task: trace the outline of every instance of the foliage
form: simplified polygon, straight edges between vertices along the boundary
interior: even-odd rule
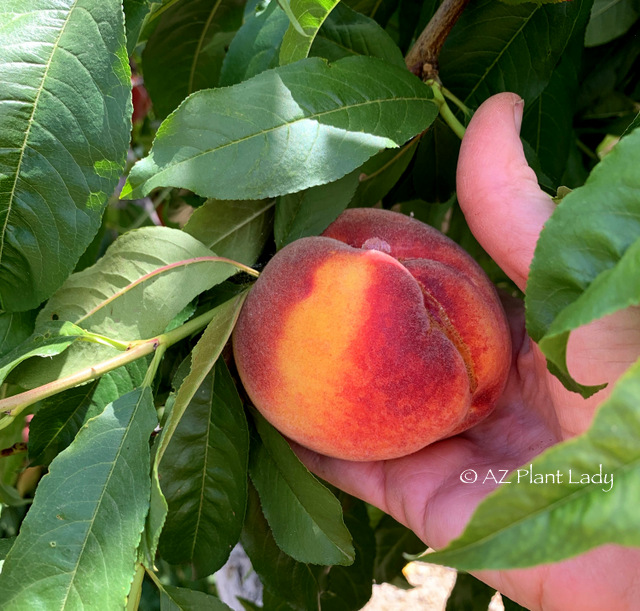
[[[565,352],[572,330],[640,301],[640,75],[632,69],[640,54],[640,9],[637,0],[552,2],[473,0],[452,28],[438,57],[441,85],[423,82],[404,67],[403,57],[432,17],[439,1],[347,0],[218,0],[2,0],[0,14],[0,450],[8,450],[0,460],[0,607],[49,609],[124,608],[224,609],[211,578],[240,540],[265,586],[265,608],[358,610],[370,598],[372,582],[401,582],[406,553],[417,554],[425,547],[405,526],[314,478],[275,430],[252,410],[235,373],[227,343],[250,284],[275,251],[297,238],[321,233],[346,207],[379,205],[411,214],[444,230],[473,254],[499,286],[513,293],[515,288],[473,239],[454,198],[459,136],[476,107],[490,95],[509,89],[527,101],[522,133],[529,161],[551,196],[561,185],[571,188],[540,237],[526,295],[528,328],[564,385],[586,396],[593,391],[570,378]],[[519,567],[561,559],[607,542],[640,546],[636,506],[639,498],[640,368],[637,364],[622,377],[586,434],[538,456],[528,468],[541,472],[599,464],[619,482],[606,496],[598,492],[602,484],[503,486],[483,502],[462,538],[428,559],[468,570]],[[447,608],[486,608],[493,591],[462,574]],[[25,415],[36,414],[26,431]]]

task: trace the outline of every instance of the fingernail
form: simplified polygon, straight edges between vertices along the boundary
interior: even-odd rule
[[[521,127],[523,115],[524,104],[524,100],[520,97],[514,104],[514,113],[515,125],[518,132],[519,132]]]

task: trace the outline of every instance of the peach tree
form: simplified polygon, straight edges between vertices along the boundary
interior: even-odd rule
[[[548,368],[566,388],[587,398],[599,389],[573,380],[566,356],[570,333],[590,322],[640,303],[640,75],[633,68],[640,56],[640,8],[636,0],[549,2],[470,0],[3,0],[0,6],[0,608],[4,609],[225,609],[212,577],[240,541],[264,587],[263,604],[266,609],[359,609],[370,599],[373,583],[407,584],[402,571],[409,555],[422,553],[427,545],[390,516],[312,475],[278,432],[254,410],[237,374],[228,340],[255,279],[276,252],[297,239],[320,234],[347,208],[381,207],[410,215],[445,232],[472,255],[498,287],[527,303],[527,331],[546,356]],[[463,535],[427,559],[461,570],[447,609],[485,608],[494,591],[465,572],[518,568],[566,559],[605,543],[640,546],[637,506],[640,498],[640,366],[636,363],[620,378],[587,432],[532,459],[532,469],[544,473],[598,464],[617,479],[608,495],[594,481],[501,486],[482,502]],[[542,189],[559,204],[538,241],[525,296],[474,239],[457,200],[455,175],[460,142],[475,110],[491,95],[506,91],[518,93],[525,101],[521,143]]]

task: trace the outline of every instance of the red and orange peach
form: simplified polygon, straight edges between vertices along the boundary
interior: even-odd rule
[[[435,441],[465,431],[490,413],[504,388],[511,358],[510,336],[505,316],[492,285],[477,263],[455,243],[431,227],[398,213],[374,209],[351,209],[344,212],[320,237],[303,238],[285,247],[268,263],[246,300],[232,339],[237,366],[246,391],[257,408],[279,431],[304,446],[327,455],[352,460],[390,459],[410,454]]]

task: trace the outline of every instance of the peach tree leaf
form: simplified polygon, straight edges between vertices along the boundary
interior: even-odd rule
[[[366,55],[383,59],[389,63],[404,67],[404,60],[400,51],[391,37],[372,19],[352,10],[340,2],[331,12],[313,40],[309,55],[324,58],[332,62],[345,57],[359,55]],[[264,71],[278,66],[278,56],[281,42],[289,24],[287,17],[274,1],[263,12],[250,16],[241,27],[231,43],[229,50],[224,60],[219,86],[226,86],[238,83]]]
[[[53,320],[70,321],[89,331],[117,339],[128,341],[151,338],[165,330],[175,316],[200,293],[223,281],[236,272],[237,268],[229,262],[221,261],[205,245],[179,229],[152,226],[130,231],[118,238],[94,265],[70,276],[39,313],[36,322],[36,332]],[[58,359],[35,365],[27,364],[20,371],[23,386],[32,387],[71,373],[116,355],[118,351],[114,348],[82,342]]]
[[[640,448],[637,442],[640,432],[640,360],[619,379],[610,396],[600,407],[589,430],[580,436],[553,447],[511,474],[509,484],[504,483],[479,505],[462,535],[442,550],[426,556],[428,561],[465,570],[522,568],[569,558],[606,543],[640,546],[640,522],[636,509],[638,502],[637,488],[634,484],[640,476]],[[556,475],[555,479],[543,483],[547,473]],[[536,483],[536,475],[544,477]]]
[[[231,611],[231,608],[216,597],[196,590],[192,590],[184,587],[177,587],[163,584],[160,593],[160,599],[161,611],[191,611],[196,609],[199,611]]]
[[[36,307],[60,286],[98,230],[107,199],[112,193],[124,167],[131,126],[131,83],[125,43],[124,19],[120,0],[97,2],[90,0],[3,0],[0,4],[0,211],[0,310],[23,311]]]
[[[491,95],[505,90],[517,93],[528,103],[535,99],[547,85],[552,72],[562,55],[576,27],[590,10],[591,0],[575,0],[558,4],[525,3],[512,6],[492,0],[480,0],[468,5],[448,37],[439,58],[440,76],[449,89],[464,101],[467,106],[475,106]]]
[[[585,46],[592,47],[607,43],[625,34],[640,17],[640,7],[636,0],[594,0],[588,27],[586,31]]]
[[[0,359],[30,336],[34,329],[36,315],[38,311],[31,311],[10,313],[12,312],[4,312],[0,313]]]
[[[552,180],[552,193],[557,189],[568,158],[569,152],[575,138],[573,134],[573,121],[574,107],[577,99],[584,40],[584,33],[588,17],[587,11],[581,11],[576,22],[576,26],[558,63],[554,69],[545,88],[537,98],[525,106],[521,137],[528,142],[537,155],[541,168]]]
[[[144,21],[151,9],[152,0],[123,0],[123,7],[125,15],[126,34],[127,44],[127,54],[131,55],[135,49]]]
[[[351,535],[343,523],[341,505],[333,494],[308,471],[295,455],[285,440],[259,413],[253,411],[257,434],[252,440],[249,466],[251,479],[259,494],[263,510],[279,547],[298,562],[326,565],[351,565],[354,560],[354,550]]]
[[[7,611],[43,607],[54,609],[72,609],[93,607],[98,599],[103,609],[123,608],[135,569],[136,553],[149,504],[149,437],[157,422],[150,389],[140,389],[127,394],[107,406],[102,413],[87,423],[70,446],[51,463],[49,473],[40,481],[32,506],[22,524],[17,538],[5,560],[0,578],[0,606]]]
[[[636,130],[623,138],[594,169],[584,185],[574,190],[564,197],[540,235],[531,267],[526,296],[528,332],[538,342],[550,365],[566,387],[588,396],[599,387],[585,387],[572,380],[566,364],[567,341],[572,330],[631,305],[640,305],[640,287],[637,281],[637,271],[640,264],[640,176],[637,170],[640,165],[640,130]]]
[[[143,545],[147,566],[152,567],[156,553],[159,539],[167,514],[168,506],[160,485],[158,476],[160,464],[174,434],[187,408],[216,362],[229,338],[247,294],[245,290],[217,306],[214,316],[195,346],[190,356],[190,369],[179,387],[168,418],[163,425],[163,429],[156,443],[156,449],[151,472],[151,501]]]
[[[628,135],[636,129],[640,128],[640,113],[638,113],[634,119],[629,126],[628,126],[623,135],[624,136]]]
[[[274,213],[275,201],[271,200],[208,200],[201,206],[195,210],[183,230],[200,241],[220,256],[235,260],[246,265],[253,265],[257,260],[271,234]]]
[[[144,379],[148,364],[144,358],[110,372],[101,377],[86,384],[55,395],[44,400],[30,423],[28,451],[31,465],[48,464],[63,450],[69,446],[82,426],[90,419],[100,414],[109,403],[140,386]]]
[[[320,587],[318,576],[313,569],[317,568],[295,560],[280,549],[277,543],[261,508],[260,498],[255,488],[250,484],[248,498],[247,515],[241,537],[242,546],[249,557],[253,567],[264,586],[263,598],[266,602],[269,595],[285,598],[290,607],[298,611],[319,611],[319,595]]]
[[[223,359],[218,359],[212,371],[208,373],[190,402],[169,442],[159,468],[159,475],[163,492],[168,504],[168,514],[160,538],[159,549],[162,557],[172,564],[191,564],[195,579],[206,577],[222,567],[239,538],[244,520],[247,497],[249,434],[242,402]]]
[[[0,359],[0,384],[4,381],[11,371],[23,362],[34,357],[53,357],[62,353],[79,340],[87,336],[87,332],[71,322],[52,322],[42,327]]]
[[[199,90],[216,86],[227,47],[242,22],[242,4],[234,0],[221,0],[214,2],[207,0],[184,0],[167,8],[158,19],[157,25],[146,43],[142,56],[145,84],[150,95],[158,118],[164,118],[170,113],[190,94]]]
[[[270,2],[265,10],[259,13],[251,14],[240,28],[232,40],[222,66],[219,83],[220,86],[228,86],[237,84],[267,70],[278,66],[278,55],[281,42],[285,32],[290,22],[283,10],[281,10],[277,2]]]
[[[326,19],[314,39],[308,55],[322,57],[330,61],[335,61],[341,58],[356,55],[363,55],[381,58],[389,63],[404,67],[404,61],[401,51],[388,33],[374,20],[351,9],[343,3],[339,3],[331,12]]]
[[[386,27],[389,20],[398,7],[397,0],[345,0],[345,4],[355,11],[373,19],[383,27]]]
[[[279,60],[280,65],[285,65],[307,57],[315,38],[323,23],[340,0],[290,0],[290,9],[297,21],[291,23],[285,33],[280,47]]]
[[[0,560],[3,561],[14,543],[16,538],[15,536],[11,537],[5,538],[0,539]],[[1,570],[1,564],[0,567]]]
[[[250,558],[254,568],[264,586],[264,607],[271,609],[310,611],[324,609],[335,611],[349,611],[362,608],[371,597],[372,592],[375,539],[370,525],[366,505],[361,501],[344,493],[338,493],[343,512],[345,524],[353,535],[353,543],[355,550],[355,561],[349,566],[338,565],[327,567],[295,561],[279,548],[260,507],[260,500],[254,487],[250,485],[247,517],[241,539],[243,547]]]
[[[402,570],[407,564],[405,554],[417,554],[424,550],[426,546],[411,530],[399,523],[386,513],[375,527],[376,549],[374,571],[374,578],[377,583],[390,582],[400,578],[404,583],[408,583],[403,575]]]
[[[359,168],[359,183],[352,199],[349,204],[349,208],[358,207],[372,207],[385,196],[399,180],[411,161],[422,139],[416,138],[398,149],[387,149],[375,155]],[[436,121],[431,129],[427,131],[427,135],[436,129],[440,122]],[[436,163],[435,159],[431,157],[430,166]]]
[[[399,146],[428,127],[438,114],[430,89],[405,69],[390,65],[376,58],[359,56],[345,58],[332,64],[317,58],[309,58],[262,73],[247,81],[225,88],[201,91],[190,96],[160,127],[150,154],[133,167],[121,196],[131,199],[147,193],[158,186],[172,186],[190,189],[202,196],[223,199],[259,199],[295,192],[309,187],[334,181],[355,169],[379,150]]]
[[[486,611],[489,607],[492,598],[496,590],[485,584],[473,576],[467,573],[459,572],[457,575],[454,587],[449,596],[446,606],[446,611]]]
[[[356,191],[359,181],[359,172],[355,171],[334,182],[310,188],[297,193],[280,196],[277,200],[274,229],[276,244],[278,249],[293,241],[303,237],[318,235],[328,227],[348,205]]]

